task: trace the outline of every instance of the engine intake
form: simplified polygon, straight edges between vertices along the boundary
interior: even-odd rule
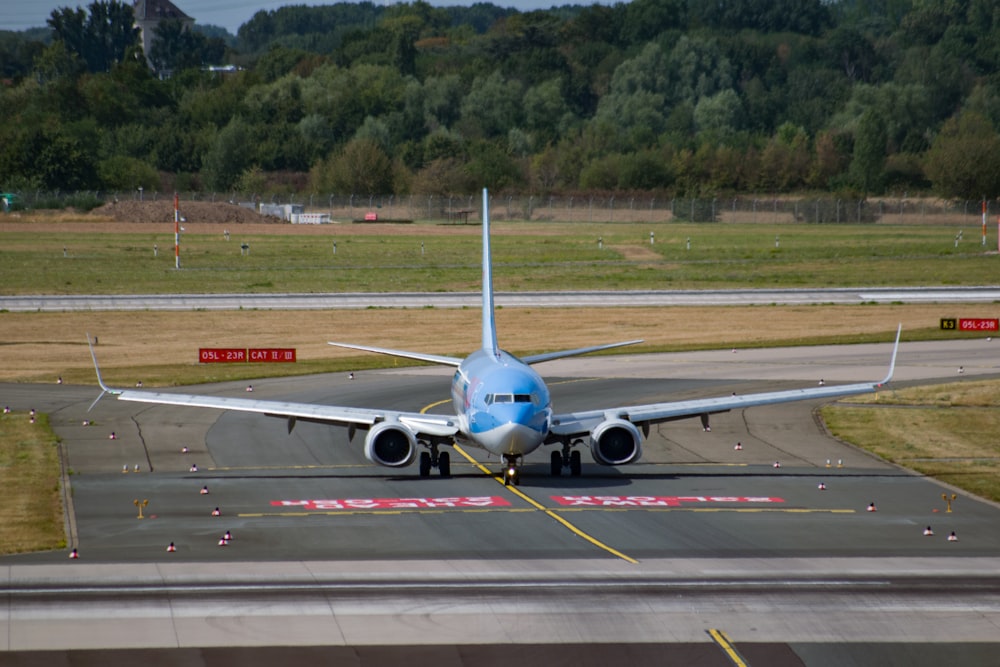
[[[366,458],[373,463],[389,467],[401,467],[409,465],[414,460],[417,450],[417,442],[415,434],[403,425],[391,422],[382,422],[371,427],[366,437],[364,451]]]
[[[592,455],[595,461],[602,465],[615,466],[631,463],[639,459],[642,452],[642,437],[636,426],[630,422],[619,419],[603,421],[592,432],[590,438],[590,446]]]

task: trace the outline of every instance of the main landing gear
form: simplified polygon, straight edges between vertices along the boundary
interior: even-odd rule
[[[419,473],[421,477],[429,477],[432,468],[437,468],[441,477],[450,477],[450,454],[446,451],[442,452],[438,452],[438,445],[432,445],[429,451],[421,451],[419,461]]]
[[[514,485],[519,485],[520,481],[520,468],[523,458],[519,455],[504,455],[503,481],[505,486]]]
[[[562,451],[552,451],[550,459],[550,471],[552,476],[556,477],[560,476],[564,468],[569,468],[571,476],[580,476],[582,471],[581,452],[576,449],[572,449],[569,443],[563,445]]]

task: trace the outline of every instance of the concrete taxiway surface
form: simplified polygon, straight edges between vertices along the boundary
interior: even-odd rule
[[[589,646],[654,646],[684,664],[919,664],[960,655],[960,664],[992,664],[1000,613],[1000,509],[960,493],[949,514],[940,495],[954,491],[889,465],[828,437],[806,402],[714,416],[710,433],[694,419],[660,426],[650,434],[641,464],[610,470],[585,461],[583,477],[551,478],[545,451],[529,459],[521,486],[507,489],[488,473],[498,466],[473,450],[452,454],[452,478],[417,478],[415,467],[396,472],[366,463],[360,435],[350,444],[345,431],[301,423],[288,435],[283,421],[262,417],[103,400],[87,415],[97,388],[0,384],[0,403],[46,411],[64,443],[71,474],[74,539],[81,558],[70,563],[65,552],[0,558],[0,580],[8,583],[0,608],[0,649],[39,658],[38,649],[161,648],[272,645],[424,647],[446,663],[473,664],[511,658],[510,646],[561,645],[586,664],[603,664]],[[888,361],[890,344],[581,358],[538,366],[550,382],[556,411],[661,401],[673,398],[881,378]],[[254,397],[447,411],[448,370],[424,368],[254,382]],[[1000,375],[1000,341],[977,340],[902,344],[896,384],[951,380]],[[202,387],[194,390],[244,396],[245,384]],[[476,646],[482,654],[457,656],[456,645]],[[139,520],[136,501],[149,500]],[[226,529],[234,539],[218,546]]]

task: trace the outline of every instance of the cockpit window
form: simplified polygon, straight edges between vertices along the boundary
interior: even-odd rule
[[[506,403],[531,403],[538,404],[537,396],[533,394],[518,394],[499,393],[495,394],[489,394],[484,398],[487,405]]]

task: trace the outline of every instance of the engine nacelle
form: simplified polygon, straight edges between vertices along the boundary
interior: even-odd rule
[[[364,454],[369,461],[386,467],[401,467],[409,465],[415,458],[417,451],[417,442],[415,434],[405,426],[395,422],[381,422],[371,427],[365,439]]]
[[[595,461],[602,465],[615,466],[627,464],[636,461],[641,457],[642,449],[642,437],[637,427],[630,422],[618,419],[604,421],[591,432],[590,441],[591,452]]]

